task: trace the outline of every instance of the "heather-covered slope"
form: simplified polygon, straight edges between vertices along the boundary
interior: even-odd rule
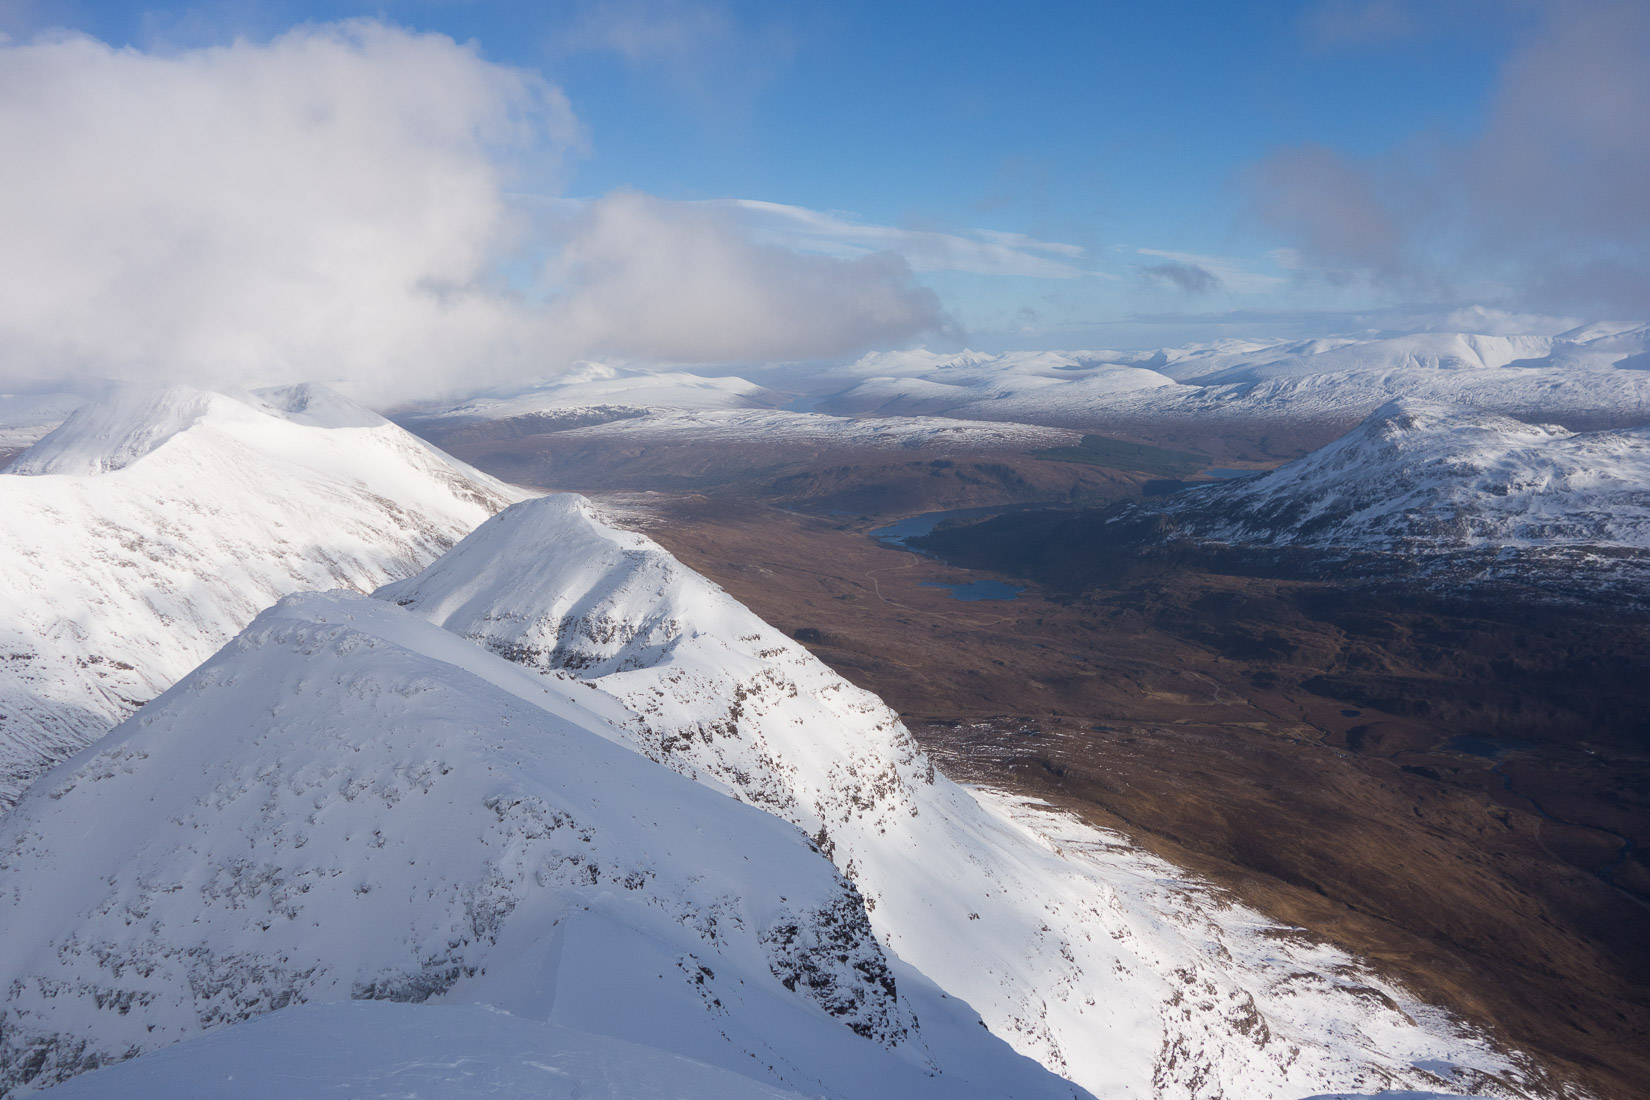
[[[0,810],[11,804],[36,774],[86,745],[187,672],[276,599],[299,588],[369,588],[416,571],[482,520],[522,494],[435,451],[404,431],[320,387],[300,386],[239,397],[180,388],[116,390],[77,409],[62,426],[22,454],[0,480],[0,762]]]

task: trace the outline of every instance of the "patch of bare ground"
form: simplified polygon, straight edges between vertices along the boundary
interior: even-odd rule
[[[1031,458],[1021,453],[982,451],[936,453],[920,448],[900,450],[860,447],[815,447],[786,442],[662,442],[590,441],[555,433],[453,448],[454,455],[518,485],[589,492],[632,491],[687,492],[869,515],[932,510],[1016,501],[1102,502],[1138,493],[1145,475]]]
[[[868,524],[800,515],[743,500],[689,495],[646,497],[649,534],[848,677],[891,703],[950,775],[1045,797],[1222,885],[1247,904],[1359,953],[1418,991],[1527,1051],[1552,1073],[1612,1098],[1650,1096],[1650,865],[1650,765],[1643,725],[1650,706],[1650,623],[1377,600],[1324,584],[1169,570],[1076,594],[1032,586],[1016,601],[960,602],[921,581],[997,578],[880,545],[863,534]]]

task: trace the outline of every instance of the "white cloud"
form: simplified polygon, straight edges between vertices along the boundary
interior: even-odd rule
[[[926,272],[951,271],[990,275],[1067,279],[1096,274],[1067,261],[1081,259],[1086,251],[1077,245],[1037,240],[1026,235],[981,229],[969,230],[967,235],[866,224],[837,213],[821,212],[802,207],[754,200],[734,200],[724,204],[736,211],[739,221],[764,240],[827,255],[858,257],[882,250],[902,255],[913,270]]]
[[[356,22],[295,30],[263,46],[249,43],[156,56],[73,35],[0,48],[0,240],[0,367],[10,375],[80,373],[256,383],[303,375],[352,379],[367,391],[390,379],[433,381],[459,358],[504,353],[525,336],[523,320],[485,282],[512,221],[501,196],[502,162],[510,154],[553,153],[577,142],[577,124],[561,93],[534,75],[488,63],[449,39]]]
[[[0,47],[0,384],[113,376],[248,385],[316,377],[378,402],[550,373],[577,357],[615,352],[681,360],[794,359],[899,343],[944,324],[937,303],[896,256],[811,256],[753,240],[737,220],[698,206],[622,194],[584,206],[572,219],[546,219],[511,190],[517,175],[553,188],[556,158],[581,144],[580,127],[561,92],[536,74],[495,64],[447,38],[359,21],[299,28],[270,41],[152,54],[67,35]],[[557,255],[555,296],[535,303],[510,288],[501,273],[548,252]]]
[[[1312,144],[1279,151],[1258,165],[1251,178],[1257,214],[1296,246],[1306,266],[1334,282],[1367,279],[1407,296],[1485,298],[1521,311],[1650,316],[1650,54],[1650,6],[1639,0],[1535,0],[1521,5],[1354,4],[1348,0],[1333,7],[1363,20],[1373,12],[1402,10],[1413,34],[1429,33],[1469,12],[1518,13],[1532,20],[1498,76],[1481,133],[1462,141],[1423,134],[1389,154],[1360,159]]]
[[[549,271],[552,284],[575,289],[550,300],[554,331],[571,347],[594,348],[631,357],[697,361],[819,358],[904,342],[916,333],[944,328],[946,322],[934,293],[911,283],[909,266],[890,250],[845,257],[803,253],[746,237],[731,214],[741,204],[669,202],[636,193],[618,193],[585,205]]]

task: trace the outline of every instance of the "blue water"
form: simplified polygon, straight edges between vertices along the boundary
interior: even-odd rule
[[[1202,476],[1212,477],[1225,480],[1246,477],[1267,472],[1263,470],[1232,468],[1212,468],[1201,471]]]
[[[992,506],[958,509],[921,514],[869,531],[871,536],[885,543],[905,548],[905,540],[931,533],[941,522],[955,518],[983,517],[1027,510],[1057,508],[1064,507],[1058,503],[1044,502],[1042,503]]]
[[[952,583],[933,581],[922,581],[919,586],[945,588],[953,598],[969,602],[991,600],[1013,600],[1025,589],[994,580],[979,580],[965,583]]]
[[[1533,746],[1528,742],[1507,738],[1494,738],[1477,735],[1459,735],[1448,740],[1442,747],[1447,750],[1497,761],[1511,752],[1527,750]]]

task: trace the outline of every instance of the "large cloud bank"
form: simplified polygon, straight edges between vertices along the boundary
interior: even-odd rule
[[[1442,299],[1465,296],[1517,308],[1613,314],[1629,319],[1650,316],[1650,63],[1650,5],[1640,0],[1533,0],[1502,13],[1538,16],[1503,68],[1480,133],[1460,142],[1423,135],[1387,155],[1360,159],[1314,144],[1279,151],[1258,167],[1253,179],[1260,216],[1294,244],[1305,267],[1341,284],[1365,280],[1414,296]],[[1450,6],[1347,0],[1335,6],[1337,36],[1403,38],[1449,16]],[[1471,8],[1481,20],[1496,14],[1493,8]]]
[[[561,92],[536,74],[495,64],[447,38],[363,21],[299,28],[271,41],[161,54],[114,48],[79,35],[0,45],[0,386],[111,376],[249,385],[303,378],[328,379],[380,403],[548,372],[581,355],[612,354],[691,361],[816,357],[901,342],[944,323],[937,302],[892,254],[841,260],[754,242],[739,226],[699,207],[621,193],[583,205],[575,217],[545,220],[514,194],[554,186],[557,163],[582,142],[579,123]]]

